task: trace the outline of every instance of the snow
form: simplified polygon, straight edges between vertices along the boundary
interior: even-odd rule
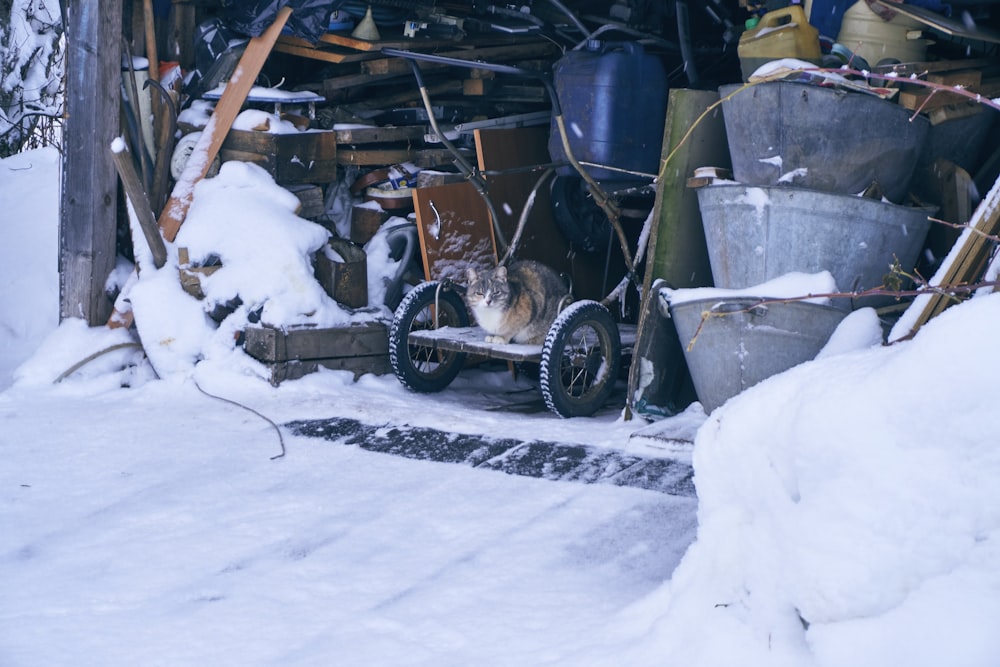
[[[993,351],[1000,316],[1000,294],[980,294],[933,319],[911,340],[881,347],[870,309],[848,316],[820,358],[763,381],[705,417],[695,405],[677,419],[698,435],[686,453],[694,465],[697,499],[609,485],[533,479],[460,465],[411,460],[322,439],[277,432],[261,417],[203,392],[241,403],[280,425],[298,419],[341,417],[376,425],[405,424],[528,440],[548,439],[636,453],[644,450],[630,435],[646,425],[612,415],[565,420],[547,414],[514,415],[482,410],[481,393],[531,387],[529,379],[469,370],[440,395],[416,395],[391,377],[324,371],[272,388],[260,366],[235,347],[234,334],[256,308],[279,324],[386,317],[377,305],[350,314],[309,284],[302,257],[326,241],[318,227],[294,217],[294,204],[255,167],[228,163],[216,178],[194,187],[192,207],[163,270],[142,269],[130,293],[148,359],[127,332],[58,319],[58,154],[44,149],[0,161],[0,199],[5,205],[0,318],[0,416],[4,464],[0,469],[0,663],[7,665],[630,665],[850,667],[893,664],[986,667],[1000,663],[1000,490],[1000,414],[994,406],[1000,362]],[[195,261],[216,253],[224,266],[205,282],[206,302],[197,301],[177,286],[177,247],[184,243]],[[369,245],[370,282],[393,272],[384,241]],[[217,327],[205,309],[236,294],[244,301]]]

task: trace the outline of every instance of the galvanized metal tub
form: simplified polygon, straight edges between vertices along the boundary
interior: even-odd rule
[[[929,229],[934,209],[906,207],[866,198],[784,186],[755,187],[739,184],[721,184],[699,188],[697,194],[714,281],[717,287],[739,289],[759,284],[791,272],[814,273],[830,271],[840,291],[845,293],[880,287],[893,262],[898,260],[903,270],[909,271],[915,266]],[[846,310],[861,306],[876,306],[891,301],[893,297],[867,297],[863,299],[836,299],[833,305]]]
[[[735,181],[752,185],[773,185],[784,182],[797,186],[842,194],[859,194],[876,181],[889,201],[901,202],[905,199],[930,126],[928,119],[891,102],[869,94],[787,81],[772,81],[741,89],[741,85],[726,85],[719,88]]]
[[[675,324],[698,398],[706,413],[710,413],[735,395],[773,375],[815,358],[845,316],[845,311],[829,306],[803,302],[774,302],[762,304],[758,297],[700,299],[669,305],[669,312]]]

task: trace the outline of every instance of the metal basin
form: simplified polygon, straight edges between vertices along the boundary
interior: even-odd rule
[[[866,198],[784,186],[755,187],[738,184],[701,187],[697,192],[714,282],[718,288],[740,289],[759,284],[791,272],[813,273],[830,271],[840,291],[845,293],[880,287],[895,259],[906,272],[915,266],[931,223],[928,217],[935,209],[906,207]],[[867,297],[863,299],[836,299],[833,304],[845,310],[861,306],[876,306],[891,301],[892,297]]]
[[[753,297],[703,299],[669,305],[669,312],[675,324],[698,398],[706,413],[710,413],[735,395],[773,375],[815,358],[846,314],[843,310],[828,306],[802,302],[776,302],[759,305],[760,299]]]
[[[782,182],[832,193],[859,194],[876,181],[886,198],[897,203],[905,199],[930,126],[929,120],[894,103],[869,94],[785,81],[774,81],[754,85],[738,92],[740,85],[721,86],[720,92],[735,181],[751,185],[775,185]]]

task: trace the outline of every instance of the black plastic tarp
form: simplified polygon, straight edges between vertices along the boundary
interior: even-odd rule
[[[287,5],[293,10],[285,29],[295,36],[308,40],[314,44],[327,30],[331,13],[341,5],[344,0],[223,0],[223,13],[222,18],[227,27],[239,33],[253,37],[260,35],[273,23],[279,10]]]

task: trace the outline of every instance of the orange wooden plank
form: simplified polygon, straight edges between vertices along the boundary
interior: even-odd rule
[[[188,161],[158,221],[165,239],[172,242],[185,218],[190,205],[194,187],[206,174],[259,74],[292,10],[288,7],[282,7],[279,11],[273,24],[263,33],[250,41]]]

